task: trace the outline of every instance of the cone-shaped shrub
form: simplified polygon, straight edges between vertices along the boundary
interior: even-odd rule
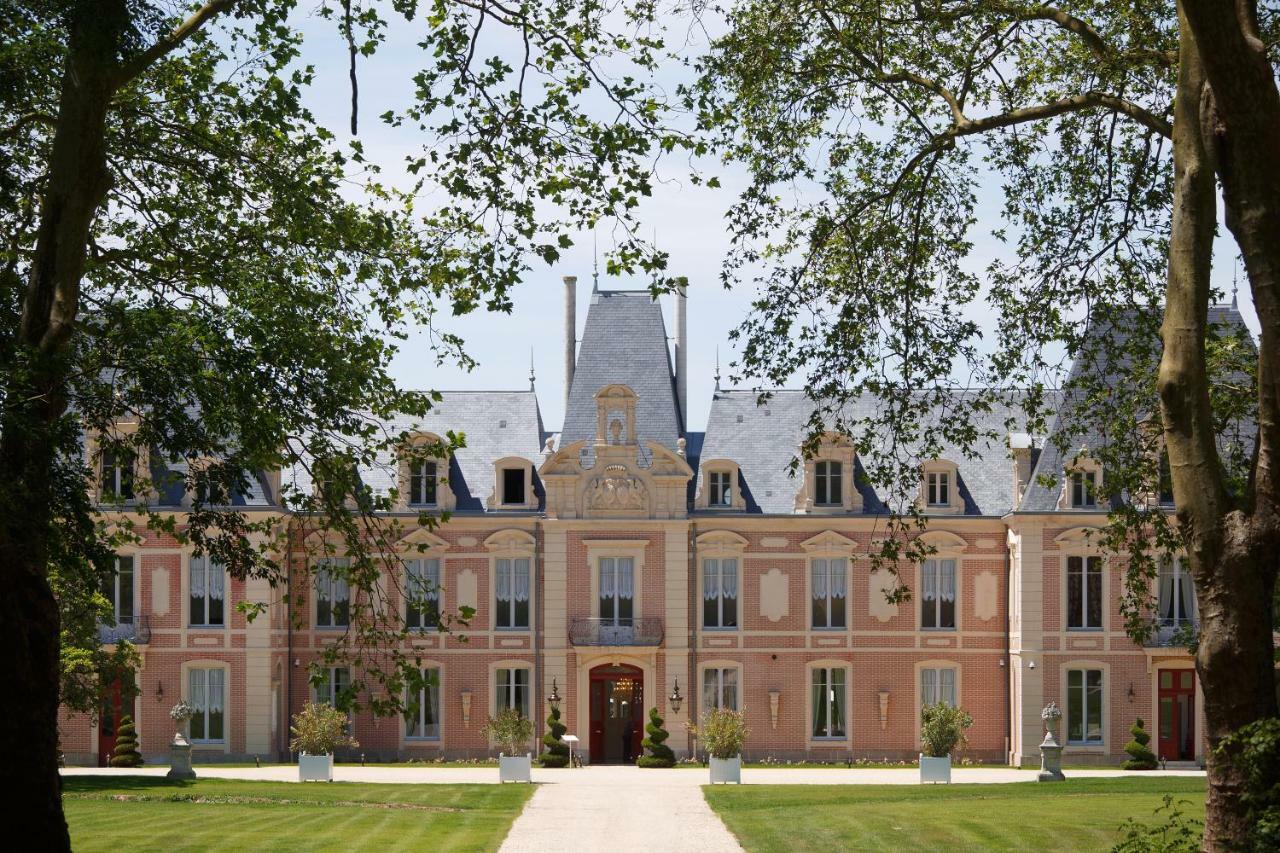
[[[1143,719],[1138,718],[1130,730],[1133,740],[1124,747],[1125,752],[1131,757],[1122,764],[1123,769],[1130,770],[1146,770],[1155,769],[1157,765],[1157,758],[1147,745],[1150,740],[1150,735],[1146,732]]]
[[[568,765],[570,754],[569,747],[562,739],[568,728],[560,722],[561,714],[559,708],[552,708],[547,720],[548,731],[542,739],[545,749],[544,753],[540,757],[541,766],[549,768],[561,768]]]
[[[675,766],[675,756],[673,750],[664,743],[670,735],[664,728],[664,719],[659,715],[657,707],[653,707],[649,714],[649,722],[646,726],[647,737],[642,741],[642,746],[650,753],[640,757],[637,762],[639,767],[656,768],[667,768]]]
[[[110,763],[111,767],[137,767],[143,765],[143,761],[139,748],[135,726],[132,717],[128,715],[123,715],[117,730],[117,740]]]

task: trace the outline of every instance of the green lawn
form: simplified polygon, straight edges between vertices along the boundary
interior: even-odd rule
[[[312,851],[491,851],[498,847],[534,789],[529,785],[428,785],[325,783],[298,784],[204,779],[186,783],[151,777],[75,777],[64,777],[64,805],[75,851],[100,851],[197,850]]]
[[[945,851],[970,850],[1065,851],[1109,850],[1119,836],[1119,827],[1129,816],[1150,824],[1166,793],[1192,804],[1182,806],[1183,814],[1203,819],[1205,782],[1198,778],[1153,777],[1069,780],[1062,783],[958,784],[946,786],[871,785],[729,786],[703,787],[708,802],[749,853],[842,850]]]

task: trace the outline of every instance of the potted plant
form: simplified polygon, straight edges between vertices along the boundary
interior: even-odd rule
[[[710,783],[741,783],[741,749],[749,734],[744,712],[722,708],[714,708],[704,712],[694,734],[704,746],[709,756]]]
[[[533,735],[533,724],[514,708],[503,708],[495,717],[490,717],[484,726],[484,730],[490,739],[500,747],[499,764],[500,782],[531,782],[531,755],[525,750]]]
[[[966,732],[973,722],[971,715],[962,709],[943,702],[927,705],[922,710],[921,738],[923,751],[920,755],[920,782],[949,783],[951,779],[951,756],[953,751],[964,746],[966,742]]]
[[[173,779],[195,779],[196,775],[192,767],[191,745],[185,735],[188,722],[195,714],[195,708],[184,700],[181,700],[171,708],[169,715],[178,729],[170,745],[170,768],[166,776]]]
[[[299,754],[299,781],[333,781],[333,753],[340,747],[358,747],[359,743],[347,733],[348,717],[327,703],[309,703],[292,718],[290,749]]]

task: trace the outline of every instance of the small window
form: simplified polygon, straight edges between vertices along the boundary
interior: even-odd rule
[[[841,506],[843,502],[842,493],[842,463],[838,461],[818,461],[815,465],[815,504],[822,506]]]
[[[951,487],[950,480],[950,473],[945,471],[932,471],[927,473],[927,505],[933,507],[949,507],[951,503],[950,491]]]
[[[134,620],[134,558],[130,556],[118,556],[114,558],[113,574],[104,580],[100,589],[101,593],[112,604],[112,615],[117,625],[132,625]]]
[[[215,743],[225,741],[225,670],[221,668],[193,668],[188,671],[188,702],[196,711],[189,721],[191,741],[198,743]]]
[[[845,735],[846,672],[842,666],[831,668],[816,668],[812,670],[812,719],[811,734],[814,739],[843,739]]]
[[[498,668],[496,672],[496,711],[511,708],[516,710],[523,716],[528,718],[530,709],[530,670],[526,668]]]
[[[956,629],[956,559],[930,559],[925,561],[922,567],[921,612],[921,627],[925,629]]]
[[[131,500],[135,498],[134,477],[134,467],[137,458],[130,450],[106,448],[101,453],[101,489],[103,499],[107,501],[122,500]]]
[[[350,668],[342,666],[329,667],[322,682],[314,690],[314,700],[318,703],[325,703],[336,709],[350,704],[350,698],[343,695],[350,690],[351,684]]]
[[[526,470],[522,468],[504,468],[502,472],[502,496],[501,503],[510,505],[526,503],[526,489],[525,484]]]
[[[1192,577],[1180,559],[1176,558],[1171,561],[1161,562],[1158,573],[1158,615],[1161,625],[1176,627],[1194,624],[1196,617],[1195,590]]]
[[[494,626],[499,629],[529,629],[530,582],[530,558],[496,559],[495,598],[495,613]]]
[[[738,710],[738,670],[735,666],[724,668],[704,668],[704,686],[703,703],[704,709],[717,709]]]
[[[1068,629],[1083,630],[1098,630],[1102,628],[1103,596],[1102,559],[1098,556],[1069,556],[1067,560],[1067,589]]]
[[[1082,745],[1101,745],[1103,741],[1103,671],[1072,669],[1067,672],[1067,743]]]
[[[1070,473],[1070,499],[1072,508],[1092,508],[1097,506],[1097,490],[1098,486],[1096,472],[1088,471],[1075,471]]]
[[[704,628],[737,628],[738,562],[736,558],[708,559],[703,560]]]
[[[812,627],[816,629],[842,629],[846,627],[847,559],[841,558],[830,559],[816,558],[811,561],[812,607]]]
[[[1161,505],[1174,505],[1174,499],[1170,464],[1167,451],[1160,454],[1159,472],[1158,499]]]
[[[440,740],[441,711],[439,695],[440,687],[440,675],[437,667],[420,670],[423,682],[421,689],[408,695],[406,705],[406,739],[417,740]]]
[[[956,670],[952,668],[923,668],[921,672],[921,702],[923,707],[943,703],[954,707],[957,703],[956,694]]]
[[[635,591],[635,561],[633,557],[600,557],[598,563],[599,587],[599,615],[604,625],[612,627],[628,627],[634,625]]]
[[[190,559],[190,626],[224,627],[225,623],[226,570],[223,566],[205,555],[193,555]]]
[[[350,623],[350,592],[348,582],[342,571],[349,565],[346,558],[322,560],[318,563],[316,569],[316,627],[324,628],[347,627]]]
[[[410,478],[410,506],[435,506],[437,502],[438,470],[436,461],[425,461],[419,460],[412,463]]]
[[[439,627],[440,562],[438,558],[414,559],[406,561],[406,626],[411,629],[425,629]]]
[[[731,472],[721,471],[710,472],[710,494],[709,505],[713,507],[732,507],[732,499]]]

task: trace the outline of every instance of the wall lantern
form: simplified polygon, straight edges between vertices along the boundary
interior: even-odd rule
[[[1127,693],[1128,702],[1133,703],[1135,698],[1135,692],[1134,687],[1131,681]]]
[[[668,698],[669,703],[673,713],[679,713],[681,707],[684,700],[680,692],[677,678],[674,683],[674,688],[672,693]]]
[[[471,714],[472,698],[471,690],[465,688],[461,693],[461,700],[464,726],[469,726]]]
[[[553,683],[552,688],[547,700],[552,710],[555,711],[559,710],[562,699],[558,692],[557,680],[553,677]]]
[[[164,692],[162,682],[159,680],[157,681],[156,696],[157,702],[163,702]]]

